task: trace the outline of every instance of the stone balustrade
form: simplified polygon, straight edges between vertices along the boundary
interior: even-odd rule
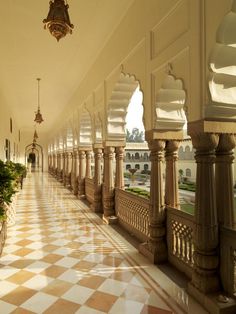
[[[130,233],[136,236],[139,240],[143,242],[147,241],[149,234],[149,200],[136,195],[134,195],[129,192],[116,188],[115,191],[115,211],[119,221],[119,224]]]
[[[178,269],[183,272],[189,277],[191,278],[193,267],[193,255],[194,247],[193,242],[194,220],[194,216],[176,209],[172,208],[167,208],[167,234],[168,256],[168,261],[172,264]]]
[[[229,295],[234,296],[236,295],[236,230],[234,229],[229,228],[225,227],[221,227],[220,232],[220,244],[221,242],[220,251],[220,265],[221,278],[222,284],[224,289]]]

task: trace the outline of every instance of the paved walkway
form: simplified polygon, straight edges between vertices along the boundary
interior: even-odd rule
[[[76,198],[56,180],[47,174],[31,173],[26,178],[23,189],[18,196],[16,224],[8,229],[8,235],[7,242],[0,260],[0,313],[4,314],[11,313],[49,313],[53,314],[80,313],[92,314],[105,313],[127,314],[146,313],[168,314],[173,313],[190,313],[203,314],[207,313],[180,288],[155,266],[151,264],[143,257],[121,236],[109,226],[104,224],[98,216],[90,212],[89,208]]]

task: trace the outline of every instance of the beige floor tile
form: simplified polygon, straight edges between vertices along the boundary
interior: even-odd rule
[[[116,267],[120,265],[123,260],[119,258],[116,258],[111,256],[107,256],[107,258],[106,256],[102,262],[103,264],[111,266],[115,266]]]
[[[21,240],[17,242],[16,241],[16,245],[22,246],[26,246],[32,243],[33,241],[26,239],[22,239],[24,240]]]
[[[92,289],[96,289],[100,287],[99,286],[106,280],[106,278],[99,276],[88,276],[90,277],[86,277],[82,279],[78,282],[78,285],[81,285]]]
[[[44,251],[48,252],[52,252],[60,247],[55,245],[49,244],[47,245],[46,245],[41,249]]]
[[[60,299],[58,300],[43,313],[46,314],[61,314],[59,313],[66,314],[72,314],[77,312],[77,311],[80,307],[80,305],[63,299]]]
[[[141,314],[171,314],[174,312],[170,311],[169,311],[155,307],[147,305],[144,305],[143,310],[142,308]]]
[[[50,277],[56,278],[63,274],[67,269],[67,268],[55,265],[53,265],[49,267],[40,274],[43,274]]]
[[[89,307],[93,308],[94,309],[108,313],[111,308],[116,301],[117,299],[117,297],[109,294],[97,291],[86,301],[88,302],[84,303]]]
[[[79,262],[71,268],[84,272],[88,272],[89,271],[96,266],[96,263],[91,262],[87,261],[81,261]]]
[[[29,311],[20,307],[19,307],[10,314],[35,314],[35,312]]]
[[[16,261],[15,261],[10,264],[9,265],[9,266],[20,269],[27,268],[27,266],[28,266],[36,261],[29,259],[21,259]]]
[[[63,256],[55,254],[51,253],[53,254],[49,254],[43,258],[41,260],[48,263],[53,264],[62,258],[63,258]]]
[[[66,293],[73,285],[73,284],[61,280],[55,279],[57,280],[54,280],[43,289],[41,291],[46,293],[49,294],[59,297]]]
[[[14,256],[15,255],[23,257],[33,252],[33,250],[31,249],[26,248],[22,248],[14,252]]]
[[[35,294],[38,292],[35,290],[29,289],[25,287],[21,286],[12,291],[8,294],[2,297],[1,299],[6,302],[19,306],[30,298]]]
[[[7,278],[7,281],[17,284],[22,284],[33,277],[34,276],[36,275],[31,272],[29,272],[25,270],[20,270],[20,271],[13,275]]]

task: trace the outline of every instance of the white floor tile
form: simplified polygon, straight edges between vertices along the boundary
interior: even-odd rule
[[[42,313],[49,307],[54,303],[55,303],[58,298],[54,296],[49,295],[41,292],[38,292],[32,297],[21,305],[22,308],[26,309],[35,313]]]
[[[36,290],[40,290],[44,288],[51,282],[55,279],[41,275],[37,275],[31,278],[31,279],[27,281],[23,284],[22,285],[30,289]]]
[[[74,265],[78,263],[78,259],[77,259],[70,257],[65,257],[59,260],[59,261],[54,264],[60,266],[61,266],[69,268],[73,267]]]
[[[13,309],[14,311],[17,307],[13,305],[0,300],[0,309],[2,314],[8,314],[13,312]]]
[[[101,284],[97,290],[106,293],[118,296],[120,296],[124,291],[127,287],[128,284],[120,281],[109,279],[107,279]]]
[[[15,284],[7,281],[2,280],[1,282],[0,280],[0,298],[9,293],[18,287],[19,286]],[[1,310],[1,306],[0,309]],[[1,311],[0,312],[1,314]]]
[[[76,285],[77,286],[74,286],[63,295],[62,298],[83,305],[87,300],[94,292],[94,290],[84,287]]]

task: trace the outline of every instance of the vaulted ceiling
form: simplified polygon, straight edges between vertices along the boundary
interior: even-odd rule
[[[40,90],[40,103],[42,115],[45,120],[40,127],[42,133],[49,132],[59,115],[65,108],[79,84],[112,34],[134,0],[68,0],[70,20],[74,26],[73,34],[69,35],[57,42],[55,38],[50,35],[48,31],[44,30],[42,21],[47,15],[49,8],[49,0],[7,0],[1,2],[0,23],[1,42],[0,57],[0,93],[1,101],[0,106],[9,106],[20,129],[27,132],[33,129],[35,112],[37,108],[37,78],[41,77]]]

